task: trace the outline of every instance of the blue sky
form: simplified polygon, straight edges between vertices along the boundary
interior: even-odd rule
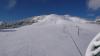
[[[93,19],[100,15],[100,0],[0,0],[0,20],[7,21],[12,21],[16,20],[15,21],[20,19],[29,17],[34,16],[40,15],[51,14],[62,14],[60,15],[66,14],[74,16],[77,16],[85,18]]]

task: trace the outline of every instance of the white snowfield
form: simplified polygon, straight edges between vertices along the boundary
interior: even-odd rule
[[[100,25],[94,24],[85,23],[85,22],[85,20],[80,19],[76,17],[75,18],[70,16],[70,17],[68,16],[64,17],[66,16],[62,16],[51,14],[53,15],[39,16],[34,19],[38,19],[38,22],[31,25],[25,26],[19,28],[13,29],[8,29],[0,30],[0,56],[85,56],[85,53],[88,46],[90,42],[99,31],[100,33]],[[83,22],[84,22],[84,23],[80,23]],[[76,18],[76,22],[75,20]]]

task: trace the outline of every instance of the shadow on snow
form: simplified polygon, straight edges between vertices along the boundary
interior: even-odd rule
[[[15,32],[17,30],[11,29],[0,29],[0,32]]]

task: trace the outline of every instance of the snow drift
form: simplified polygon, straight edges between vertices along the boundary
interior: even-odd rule
[[[94,36],[100,31],[100,26],[99,26],[95,24],[87,24],[81,23],[83,24],[79,23],[80,22],[85,20],[78,19],[78,20],[74,21],[76,20],[74,19],[76,18],[71,18],[70,20],[70,16],[66,16],[60,15],[62,16],[53,14],[51,15],[47,15],[39,16],[32,18],[32,20],[36,20],[37,22],[31,25],[24,26],[19,28],[11,29],[4,29],[1,31],[0,32],[0,56],[84,56],[85,54],[85,52],[89,43]],[[77,23],[76,21],[77,21],[78,21]]]

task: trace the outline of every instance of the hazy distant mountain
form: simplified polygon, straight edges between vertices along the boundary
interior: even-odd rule
[[[27,25],[30,25],[39,21],[41,21],[45,20],[46,17],[52,15],[51,16],[55,17],[59,18],[57,17],[68,20],[69,21],[80,23],[85,22],[85,20],[78,17],[74,17],[67,15],[62,15],[50,14],[51,15],[46,15],[38,16],[31,17],[18,21],[14,23],[8,23],[4,22],[2,23],[4,24],[0,25],[1,27],[0,28],[15,28]]]

